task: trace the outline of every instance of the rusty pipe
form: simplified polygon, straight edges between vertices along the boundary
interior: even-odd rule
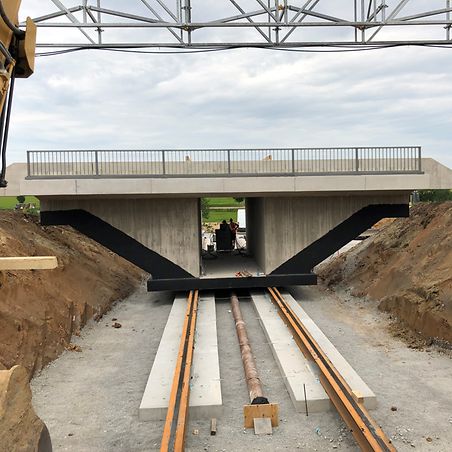
[[[244,369],[246,381],[249,393],[251,404],[269,404],[268,399],[264,397],[261,384],[249,341],[244,320],[241,313],[239,301],[235,293],[232,293],[230,300],[238,338],[241,352],[242,361]]]

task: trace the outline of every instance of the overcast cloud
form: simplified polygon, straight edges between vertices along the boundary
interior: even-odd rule
[[[367,52],[314,54],[281,52],[266,50],[241,50],[191,55],[131,55],[100,51],[90,51],[37,59],[35,74],[30,79],[17,81],[9,144],[9,161],[24,161],[26,149],[77,149],[253,147],[308,147],[421,145],[425,156],[433,157],[452,168],[452,50],[425,48],[399,48]]]

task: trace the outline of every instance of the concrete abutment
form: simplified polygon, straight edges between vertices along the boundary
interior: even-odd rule
[[[249,250],[255,257],[257,264],[265,274],[269,274],[298,253],[316,241],[362,209],[368,206],[387,205],[407,205],[409,200],[409,193],[397,193],[390,195],[360,195],[284,197],[270,197],[248,198],[246,202]],[[354,239],[353,235],[349,240]]]
[[[322,256],[328,256],[385,216],[407,216],[409,192],[395,192],[391,194],[345,194],[333,196],[263,196],[246,198],[247,232],[247,251],[258,271],[253,271],[251,277],[237,279],[234,274],[247,266],[246,260],[238,258],[226,275],[223,270],[206,278],[200,278],[201,258],[201,227],[199,198],[171,198],[41,197],[42,224],[69,224],[150,273],[149,290],[177,289],[182,290],[193,288],[209,289],[239,287],[265,287],[271,285],[298,284],[316,284],[312,270]]]
[[[108,198],[64,199],[41,197],[41,212],[77,210],[83,210],[97,217],[131,237],[146,247],[172,262],[193,276],[199,276],[200,260],[199,244],[200,228],[198,199],[194,198],[171,198],[167,199],[133,198],[114,199]]]

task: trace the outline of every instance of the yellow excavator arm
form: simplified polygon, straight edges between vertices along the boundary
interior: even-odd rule
[[[36,39],[36,26],[29,16],[26,21],[26,31],[23,30],[18,27],[18,14],[21,3],[21,0],[0,0],[0,154],[1,158],[0,181],[0,187],[6,187],[7,183],[5,179],[6,163],[6,149],[8,134],[9,122],[15,78],[27,78],[33,74],[34,70]]]

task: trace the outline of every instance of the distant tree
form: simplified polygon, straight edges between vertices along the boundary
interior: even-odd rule
[[[21,196],[17,196],[16,198],[18,202],[18,203],[22,204],[25,203],[26,198],[24,197],[26,196],[19,195]]]
[[[202,219],[205,220],[208,218],[210,210],[209,200],[206,198],[201,198],[201,209]]]
[[[437,189],[435,190],[420,190],[419,192],[420,202],[440,202],[452,200],[452,191],[447,189]]]
[[[244,199],[243,197],[236,197],[234,198],[233,198],[236,202],[241,203],[245,200]]]

